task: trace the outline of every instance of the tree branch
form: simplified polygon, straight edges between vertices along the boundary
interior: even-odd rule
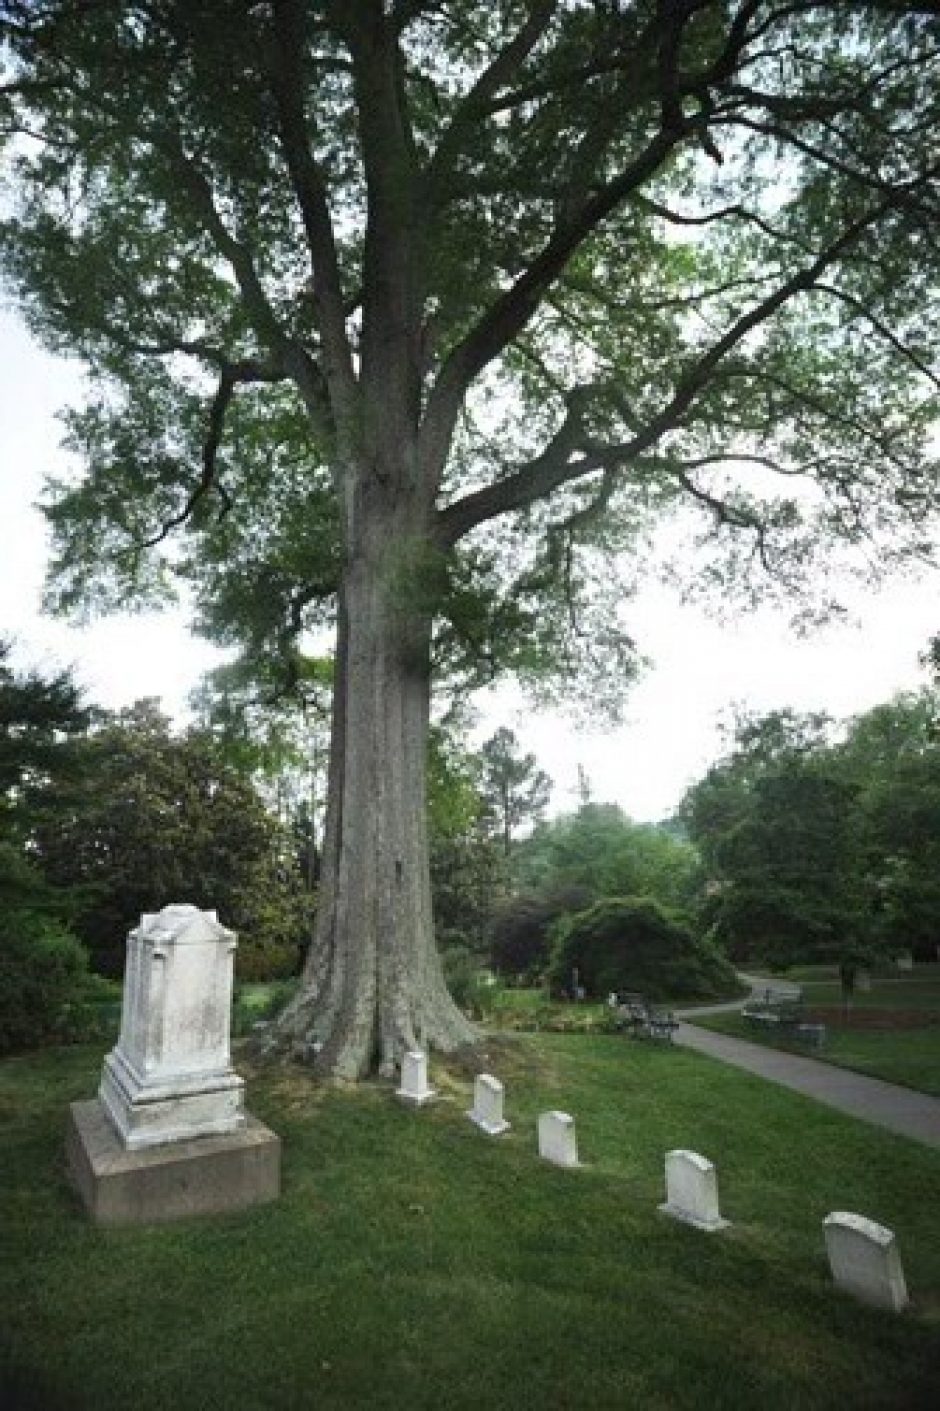
[[[885,323],[880,319],[859,299],[836,286],[819,282],[815,287],[818,292],[828,295],[844,303],[870,324],[880,336],[897,352],[923,375],[936,389],[940,391],[940,376],[913,350],[899,339]]]
[[[322,425],[326,414],[328,425],[331,420],[329,405],[324,403],[322,373],[308,351],[284,332],[269,303],[249,252],[229,231],[216,208],[210,183],[200,169],[187,155],[179,139],[154,138],[155,145],[169,161],[182,187],[190,198],[198,218],[220,252],[232,268],[250,321],[261,341],[296,384],[311,415]]]
[[[313,277],[313,300],[320,339],[323,376],[335,405],[337,423],[351,422],[357,389],[350,348],[345,327],[345,307],[325,179],[309,145],[303,93],[304,9],[296,0],[276,0],[274,7],[275,42],[272,46],[271,81],[278,113],[282,145],[291,183],[300,210],[310,253]]]
[[[203,449],[201,478],[187,499],[181,511],[165,522],[161,529],[148,538],[133,545],[131,552],[135,554],[155,547],[168,538],[173,530],[189,520],[200,501],[214,488],[223,497],[223,514],[230,508],[230,499],[217,479],[217,455],[224,429],[225,417],[238,383],[256,379],[246,374],[245,365],[226,364],[221,371],[218,387],[210,407],[208,429]]]
[[[546,291],[584,240],[636,187],[658,170],[680,139],[676,133],[659,131],[639,156],[618,176],[587,201],[577,216],[557,225],[544,248],[506,293],[499,297],[460,344],[449,354],[428,399],[421,435],[423,460],[428,467],[442,466],[455,422],[468,386],[485,366],[497,356],[527,324]]]
[[[454,152],[468,127],[488,113],[488,105],[495,95],[520,68],[547,28],[557,8],[557,0],[530,0],[528,15],[519,30],[475,81],[454,115],[449,126],[442,136],[426,170],[426,182],[429,192],[434,190],[442,174],[450,169]]]
[[[444,543],[452,544],[476,526],[499,515],[525,507],[563,485],[610,464],[632,460],[658,442],[664,434],[678,426],[720,363],[750,332],[770,318],[793,297],[812,288],[823,272],[890,209],[894,202],[885,200],[850,224],[814,261],[793,275],[740,318],[679,378],[671,398],[657,415],[625,443],[598,449],[583,434],[585,391],[569,399],[569,410],[564,423],[543,453],[510,476],[463,497],[442,510],[438,518],[438,532]],[[588,452],[577,460],[570,459],[579,449]]]

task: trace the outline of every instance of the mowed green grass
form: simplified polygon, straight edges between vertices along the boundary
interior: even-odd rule
[[[873,978],[871,990],[853,993],[852,1008],[868,1012],[900,1010],[923,1016],[922,1026],[896,1029],[841,1028],[838,1022],[829,1022],[825,1047],[819,1051],[760,1029],[735,1014],[707,1016],[695,1021],[704,1027],[799,1053],[810,1052],[813,1057],[940,1097],[940,966],[918,965],[911,974]],[[841,1009],[842,991],[832,971],[807,969],[787,973],[786,982],[800,979],[807,1008]],[[768,985],[780,984],[780,980],[768,979]]]
[[[867,991],[856,988],[852,996],[852,1005],[862,1008],[883,1008],[940,1010],[940,964],[919,964],[910,972],[899,972],[895,975],[876,975],[871,982],[871,989]],[[838,976],[833,967],[803,967],[789,971],[783,976],[753,976],[773,989],[796,984],[801,985],[807,1005],[835,1006],[842,1004],[842,991]]]
[[[696,1024],[730,1035],[805,1055],[936,1096],[940,1098],[940,1025],[895,1031],[840,1030],[828,1025],[825,1044],[822,1049],[810,1048],[804,1043],[769,1034],[735,1014],[709,1016],[694,1020]]]
[[[250,1107],[280,1133],[284,1144],[283,1199],[244,1213],[147,1229],[100,1231],[85,1222],[66,1183],[61,1155],[66,1104],[95,1092],[102,1049],[63,1049],[0,1063],[0,1220],[0,1326],[3,1408],[174,1408],[409,1408],[763,1408],[925,1407],[932,1404],[940,1371],[940,1152],[886,1134],[698,1055],[616,1036],[539,1035],[492,1039],[485,1063],[505,1081],[512,1132],[494,1142],[467,1122],[471,1076],[434,1066],[441,1100],[418,1113],[399,1106],[384,1083],[347,1090],[317,1088],[293,1070],[249,1074]],[[830,1286],[820,1222],[830,1209],[855,1209],[897,1230],[914,1306],[901,1317],[861,1307]],[[728,1232],[707,1236],[662,1217],[664,1152],[678,1146],[696,1149],[716,1161]],[[536,1159],[535,1116],[550,1106],[576,1115],[582,1170],[560,1171]]]

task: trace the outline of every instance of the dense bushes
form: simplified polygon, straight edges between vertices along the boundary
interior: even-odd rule
[[[549,963],[551,929],[562,916],[584,909],[591,900],[591,895],[582,887],[547,895],[524,894],[506,898],[495,909],[490,925],[490,954],[492,967],[505,979],[531,983],[543,975]]]
[[[178,736],[153,702],[142,702],[101,724],[75,747],[77,777],[65,788],[48,787],[43,796],[44,808],[32,822],[30,843],[37,867],[47,882],[70,901],[72,927],[91,955],[95,969],[115,977],[122,973],[126,935],[144,912],[154,912],[170,902],[186,902],[218,911],[222,923],[239,933],[235,972],[244,980],[279,979],[296,971],[310,926],[311,898],[303,886],[289,835],[269,811],[254,784],[230,765],[215,739],[194,730]]]
[[[740,988],[734,972],[721,954],[696,937],[679,919],[652,900],[641,898],[615,898],[604,900],[562,921],[556,930],[548,982],[555,992],[570,990],[574,969],[589,997],[600,998],[612,991],[637,991],[653,999],[680,998],[715,998],[738,993]]]
[[[86,1036],[94,1023],[90,1003],[92,979],[88,972],[88,954],[66,927],[37,911],[0,911],[0,1055],[54,1041],[65,1041]]]
[[[481,1020],[490,1008],[491,986],[480,966],[479,958],[465,945],[451,944],[440,952],[445,981],[454,1002],[472,1018]]]

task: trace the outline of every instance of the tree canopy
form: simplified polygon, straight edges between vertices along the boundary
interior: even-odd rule
[[[596,703],[618,704],[638,657],[618,607],[642,564],[648,530],[671,506],[688,505],[713,551],[696,580],[752,589],[754,565],[786,593],[813,583],[817,607],[830,599],[823,571],[846,560],[867,572],[928,551],[938,484],[928,436],[937,408],[936,351],[938,28],[933,6],[894,0],[382,0],[191,4],[186,0],[0,0],[0,112],[16,198],[0,229],[1,265],[37,333],[83,360],[92,374],[89,402],[66,419],[79,470],[51,487],[48,505],[57,548],[50,600],[65,610],[161,600],[181,581],[193,588],[200,629],[243,650],[257,676],[286,690],[302,677],[301,634],[328,623],[337,629],[336,691],[321,909],[306,998],[290,1019],[323,1068],[352,1076],[422,1040],[453,1046],[471,1035],[448,1004],[433,955],[423,794],[429,679],[476,683],[507,667],[539,677],[559,667]]]
[[[631,822],[616,804],[585,803],[573,814],[562,816],[540,826],[522,847],[518,868],[521,886],[547,894],[579,890],[594,897],[651,897],[670,910],[689,911],[697,891],[700,866],[697,850],[659,826]]]
[[[6,75],[1,110],[19,206],[3,224],[3,265],[36,331],[54,346],[85,358],[94,378],[90,405],[69,415],[69,442],[82,458],[81,480],[55,486],[50,510],[60,552],[51,592],[62,606],[161,597],[178,574],[195,584],[201,626],[268,659],[335,602],[343,548],[341,476],[376,439],[396,442],[396,416],[419,428],[417,453],[434,484],[440,520],[430,550],[404,569],[434,601],[441,657],[484,669],[487,650],[568,634],[543,603],[550,582],[590,596],[577,545],[626,542],[652,511],[679,497],[700,508],[709,532],[793,580],[819,530],[858,542],[870,527],[897,532],[892,547],[920,548],[936,491],[924,439],[935,410],[936,168],[927,136],[937,128],[937,24],[930,7],[884,0],[795,3],[513,3],[201,4],[3,0],[0,19]],[[399,404],[376,426],[364,392],[393,357]],[[503,542],[476,531],[501,517]]]

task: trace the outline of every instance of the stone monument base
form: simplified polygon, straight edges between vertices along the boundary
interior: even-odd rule
[[[276,1199],[280,1192],[280,1140],[271,1130],[247,1112],[244,1126],[230,1134],[205,1136],[132,1151],[124,1147],[99,1099],[71,1103],[66,1138],[68,1172],[92,1221],[101,1225],[147,1224],[236,1209]]]

